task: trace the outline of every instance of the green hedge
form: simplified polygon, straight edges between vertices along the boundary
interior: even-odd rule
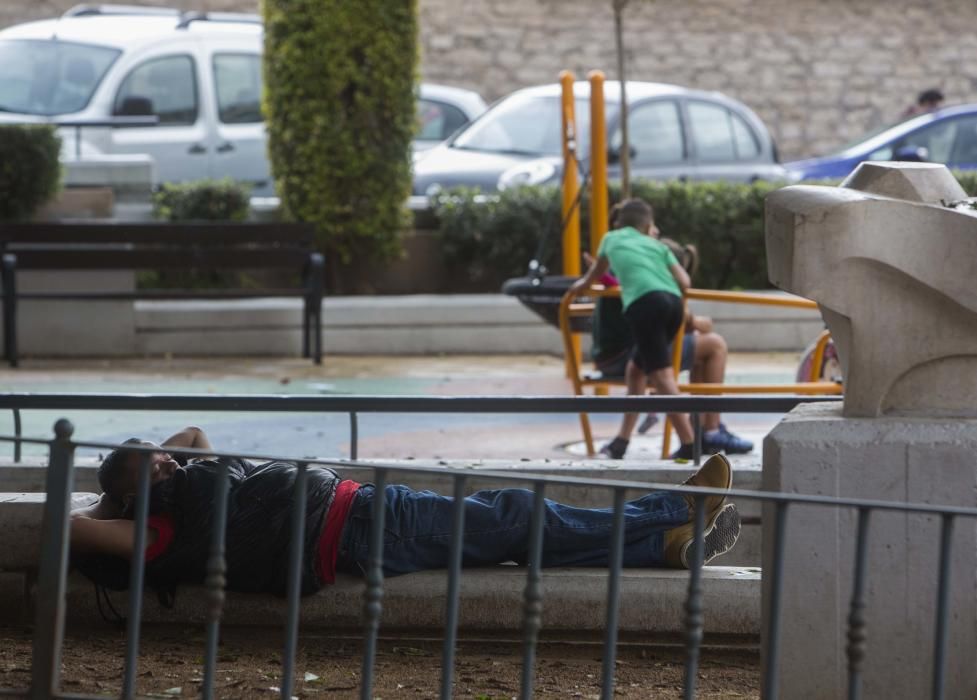
[[[160,186],[153,195],[153,211],[155,218],[165,221],[245,221],[249,215],[251,187],[228,178],[218,180],[202,180],[183,183],[167,183]]]
[[[61,188],[61,167],[59,159],[61,140],[51,125],[0,125],[0,220],[26,220],[32,218],[37,209],[55,196]]]
[[[286,219],[316,223],[330,265],[335,265],[337,254],[345,263],[356,257],[390,257],[400,253],[400,233],[411,223],[404,204],[411,189],[411,144],[416,126],[414,86],[417,62],[417,0],[357,0],[277,0],[262,3],[265,23],[265,91],[263,107],[268,125],[270,161]]]
[[[633,196],[643,198],[654,207],[656,223],[664,236],[699,247],[701,263],[694,282],[697,287],[715,289],[761,289],[770,287],[766,270],[763,212],[764,197],[784,183],[666,182],[637,180],[632,183]],[[446,261],[451,265],[467,269],[472,278],[484,282],[486,291],[494,289],[509,277],[522,275],[544,239],[542,261],[553,273],[561,272],[560,195],[558,188],[546,186],[529,186],[507,190],[479,205],[475,190],[454,189],[432,198]],[[977,196],[977,171],[954,172],[968,196]],[[582,247],[588,249],[589,201],[585,197],[581,205]],[[619,190],[612,188],[611,202],[619,201]]]

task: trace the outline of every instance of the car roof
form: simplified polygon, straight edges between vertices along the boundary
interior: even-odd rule
[[[0,31],[0,39],[57,39],[71,42],[88,43],[120,49],[146,44],[148,40],[159,40],[182,31],[193,35],[228,34],[260,37],[263,30],[260,24],[241,22],[217,21],[193,21],[184,29],[177,29],[181,15],[176,11],[169,13],[130,15],[117,14],[70,16],[15,25]]]
[[[483,98],[476,91],[456,87],[427,83],[420,83],[419,96],[423,99],[427,99],[447,102],[457,106],[464,111],[469,120],[473,119],[485,111],[487,106]]]
[[[669,95],[677,95],[693,97],[697,96],[727,102],[733,101],[722,93],[707,91],[701,91],[671,84],[640,81],[627,81],[626,85],[627,97],[629,101]],[[556,83],[525,88],[514,93],[530,96],[538,96],[545,97],[558,96],[561,92],[561,85]],[[620,82],[615,80],[609,80],[604,83],[605,102],[617,104],[620,102]],[[590,98],[590,83],[586,81],[576,81],[573,85],[574,95],[578,98]]]

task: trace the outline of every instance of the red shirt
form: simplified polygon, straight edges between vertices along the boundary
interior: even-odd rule
[[[338,485],[319,540],[317,550],[316,572],[323,583],[334,583],[341,534],[353,501],[360,484],[351,480],[343,480]],[[145,554],[146,562],[151,561],[161,555],[172,543],[175,531],[171,515],[166,513],[148,517],[147,526],[158,534],[156,540],[146,548]]]

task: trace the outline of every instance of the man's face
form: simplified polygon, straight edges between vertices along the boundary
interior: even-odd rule
[[[154,447],[159,450],[149,453],[150,465],[150,484],[153,485],[171,478],[179,467],[179,465],[170,454],[154,443],[142,440],[139,444],[146,447]],[[146,453],[131,453],[127,460],[127,469],[129,476],[129,491],[134,494],[138,485],[140,463],[145,459]]]

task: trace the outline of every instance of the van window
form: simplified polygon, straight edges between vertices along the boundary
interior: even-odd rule
[[[147,61],[132,69],[120,86],[114,104],[113,114],[120,116],[133,115],[156,115],[159,119],[159,124],[163,126],[190,125],[196,122],[198,114],[198,97],[194,62],[189,55],[174,55]]]
[[[231,124],[254,123],[263,121],[260,108],[262,94],[261,59],[257,54],[216,54],[213,58],[213,70],[216,92],[219,118],[222,123]]]
[[[419,128],[416,138],[420,140],[440,141],[444,140],[469,121],[461,110],[453,105],[431,99],[419,98],[417,102],[417,113]]]
[[[685,148],[678,106],[674,100],[659,100],[638,105],[631,110],[628,122],[630,144],[634,151],[632,163],[638,166],[661,165],[683,161],[685,155]],[[611,138],[611,148],[620,150],[622,137],[619,129]]]
[[[729,162],[736,160],[736,155],[731,124],[730,113],[724,106],[698,101],[689,101],[688,110],[691,134],[696,146],[698,160],[702,162]]]

